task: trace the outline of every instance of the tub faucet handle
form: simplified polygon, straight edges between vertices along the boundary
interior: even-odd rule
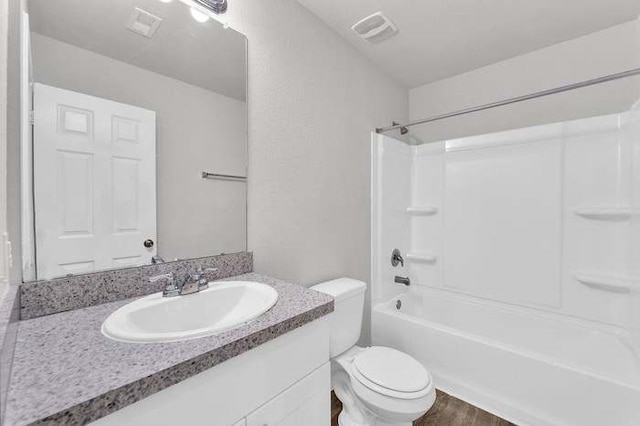
[[[399,264],[403,267],[404,267],[404,260],[399,250],[397,248],[393,250],[392,254],[391,263],[393,267],[397,267],[398,263]]]

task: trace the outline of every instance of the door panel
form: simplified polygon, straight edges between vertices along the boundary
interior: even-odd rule
[[[296,426],[300,425],[311,426],[326,426],[330,425],[331,409],[330,394],[331,390],[330,379],[330,363],[325,364],[277,396],[249,415],[246,419],[247,426]]]
[[[103,99],[36,83],[34,90],[34,192],[36,211],[36,239],[38,279],[49,279],[54,277],[143,264],[147,264],[156,253],[156,246],[147,249],[142,243],[147,239],[156,240],[156,179],[155,150],[156,114],[152,111]]]

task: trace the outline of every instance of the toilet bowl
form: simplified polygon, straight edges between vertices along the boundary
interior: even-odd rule
[[[400,426],[409,425],[428,411],[435,401],[435,387],[430,374],[420,363],[410,356],[393,348],[375,346],[364,348],[355,346],[360,334],[366,284],[360,281],[343,278],[315,285],[312,289],[331,295],[335,301],[334,311],[331,315],[331,379],[334,392],[344,406],[338,420],[340,426]]]

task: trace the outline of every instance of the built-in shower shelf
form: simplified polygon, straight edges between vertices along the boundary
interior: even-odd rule
[[[438,210],[438,208],[437,207],[429,206],[411,206],[406,209],[407,213],[411,215],[422,216],[428,216],[437,214]]]
[[[432,264],[437,262],[437,256],[432,255],[425,253],[417,253],[413,252],[415,253],[407,253],[405,257],[408,261],[415,262],[424,263],[428,263]]]
[[[640,280],[636,279],[623,278],[592,275],[576,274],[575,279],[580,283],[590,288],[605,291],[616,293],[629,293],[640,290]]]
[[[635,210],[630,208],[602,207],[586,207],[582,208],[578,208],[574,209],[574,213],[579,216],[589,219],[598,220],[606,220],[615,221],[632,219],[632,217],[640,215],[640,210]]]

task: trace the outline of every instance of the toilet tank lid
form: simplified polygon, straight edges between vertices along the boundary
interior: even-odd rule
[[[311,289],[333,296],[336,301],[343,300],[365,292],[366,288],[366,283],[350,278],[341,278],[325,282],[312,286]]]

